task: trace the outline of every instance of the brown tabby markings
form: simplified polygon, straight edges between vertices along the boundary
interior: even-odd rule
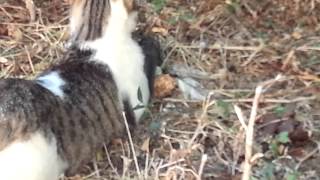
[[[34,133],[40,130],[49,140],[55,137],[57,141],[58,154],[70,165],[65,174],[73,174],[82,165],[90,161],[96,151],[103,146],[103,143],[107,143],[113,138],[122,136],[125,131],[122,116],[122,106],[118,99],[117,88],[108,67],[97,63],[90,62],[91,54],[75,50],[70,51],[59,63],[43,74],[53,72],[58,72],[61,77],[66,83],[63,88],[64,98],[57,97],[49,91],[41,86],[35,81],[24,80],[20,79],[0,79],[0,151],[16,140],[26,139],[26,140]]]
[[[92,41],[97,39],[102,36],[104,31],[107,26],[108,20],[107,20],[110,15],[111,9],[110,5],[110,1],[123,1],[125,7],[129,15],[135,8],[135,4],[134,0],[82,0],[84,1],[78,0],[74,0],[70,2],[72,4],[71,13],[71,17],[76,18],[75,23],[77,23],[74,28],[75,28],[75,32],[73,32],[71,39],[76,42]]]
[[[59,63],[43,74],[57,71],[66,84],[61,88],[65,96],[61,99],[35,81],[24,80],[20,79],[0,79],[0,151],[12,143],[17,140],[27,140],[34,133],[40,131],[44,136],[50,140],[56,137],[59,156],[70,165],[67,170],[66,174],[73,174],[82,165],[90,161],[96,151],[101,148],[104,142],[108,143],[111,139],[125,134],[125,130],[121,113],[123,109],[122,104],[119,100],[118,91],[112,75],[109,71],[107,66],[91,61],[93,52],[85,52],[74,49],[69,49],[69,52],[61,59]],[[73,4],[72,11],[72,16],[77,17],[79,24],[77,24],[73,37],[75,41],[90,41],[101,37],[103,32],[107,26],[108,21],[107,19],[110,14],[110,0],[69,0]],[[131,0],[123,0],[124,4],[128,12],[133,10],[135,3]]]
[[[76,21],[75,30],[74,34],[72,34],[72,40],[75,41],[92,41],[102,36],[104,30],[108,21],[107,19],[110,14],[110,5],[109,0],[90,0],[82,1],[76,0],[75,2],[74,0],[71,10],[71,17],[78,18],[74,21]]]

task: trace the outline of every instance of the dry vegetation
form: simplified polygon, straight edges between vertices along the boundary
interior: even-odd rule
[[[97,154],[97,161],[91,165],[85,166],[79,175],[69,179],[234,179],[246,178],[271,180],[276,179],[320,179],[320,141],[320,0],[199,0],[153,0],[140,8],[140,28],[146,32],[157,36],[162,44],[164,55],[163,73],[171,75],[160,79],[165,97],[154,98],[144,122],[132,134],[132,143],[128,140],[116,140],[103,151]],[[17,76],[32,77],[58,58],[63,50],[63,43],[66,39],[67,5],[57,0],[48,1],[34,0],[36,9],[24,4],[22,0],[8,0],[0,5],[0,77]],[[196,84],[195,91],[201,94],[197,99],[184,97],[180,83],[187,79]],[[179,86],[171,91],[172,83]],[[204,100],[203,94],[208,95]]]

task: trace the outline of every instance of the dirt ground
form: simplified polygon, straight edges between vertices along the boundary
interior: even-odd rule
[[[68,178],[76,180],[85,179],[95,180],[102,179],[204,179],[239,180],[250,170],[250,179],[274,180],[279,179],[293,180],[297,179],[316,180],[320,179],[320,48],[320,0],[314,0],[175,0],[152,0],[141,4],[139,11],[139,28],[145,32],[158,38],[162,46],[164,61],[162,67],[162,73],[157,80],[156,94],[143,121],[132,134],[132,138],[117,140],[97,154],[97,162],[84,166],[77,176]],[[34,0],[34,8],[25,5],[22,0],[8,0],[0,3],[0,77],[17,77],[32,78],[61,56],[64,41],[67,39],[68,5],[58,0]]]

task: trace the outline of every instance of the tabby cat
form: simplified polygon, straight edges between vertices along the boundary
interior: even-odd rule
[[[124,109],[128,118],[133,125],[141,116],[143,109],[133,110],[136,105],[147,103],[152,89],[150,84],[154,73],[152,68],[154,63],[146,63],[149,59],[158,56],[149,54],[144,55],[141,47],[132,39],[131,34],[135,25],[135,14],[133,10],[133,2],[128,0],[73,0],[72,5],[70,28],[72,36],[71,45],[68,51],[58,63],[47,70],[34,80],[11,79],[0,79],[0,180],[57,180],[61,174],[73,175],[83,165],[91,161],[98,149],[102,147],[103,143],[107,143],[113,138],[122,136],[125,132],[124,120],[121,113]],[[143,99],[141,103],[137,93],[140,88]]]
[[[136,6],[134,0],[73,0],[70,23],[71,35],[71,44],[78,44],[81,49],[93,49],[97,51],[94,56],[98,61],[108,65],[114,77],[120,92],[120,97],[128,109],[134,109],[135,116],[128,120],[133,124],[140,120],[141,116],[144,112],[144,108],[137,108],[147,106],[152,92],[154,72],[156,66],[161,60],[159,43],[150,37],[143,37],[141,41],[137,42],[132,38],[132,33],[136,26],[136,22],[137,14],[134,10]],[[138,94],[142,95],[139,98]]]

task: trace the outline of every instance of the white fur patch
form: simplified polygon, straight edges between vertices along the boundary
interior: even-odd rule
[[[65,85],[65,83],[64,81],[56,71],[53,71],[48,74],[41,76],[37,78],[37,83],[50,91],[57,96],[58,96],[61,98],[63,98],[64,94],[62,88],[63,85]]]
[[[147,78],[144,72],[144,56],[141,47],[132,39],[131,34],[136,25],[136,12],[128,15],[122,0],[117,1],[110,1],[111,5],[111,11],[107,27],[102,38],[94,41],[82,44],[81,48],[91,48],[96,50],[96,54],[94,58],[98,62],[107,64],[110,68],[120,92],[120,98],[128,98],[132,106],[135,107],[142,104],[146,106],[149,100],[150,95]],[[135,115],[137,122],[144,112],[144,108],[135,109]],[[140,87],[143,102],[140,102],[138,98],[138,90]]]
[[[49,140],[44,137],[40,132],[36,132],[31,136],[29,140],[13,142],[13,143],[0,152],[0,179],[3,180],[57,180],[61,175],[67,166],[60,158],[57,153],[57,147],[55,139]]]

